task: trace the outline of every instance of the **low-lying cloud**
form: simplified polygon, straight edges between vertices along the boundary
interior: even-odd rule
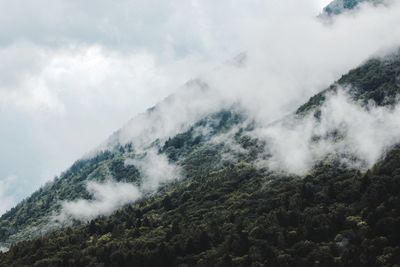
[[[85,199],[80,199],[68,202],[63,202],[62,205],[60,214],[53,219],[63,222],[69,219],[79,219],[85,221],[92,219],[100,215],[109,215],[117,209],[128,203],[135,201],[141,197],[141,193],[135,185],[127,183],[108,181],[103,183],[93,182],[88,182],[87,186],[87,190],[90,195],[92,195],[92,199],[87,200]]]
[[[291,116],[276,123],[256,130],[255,136],[266,141],[266,148],[271,157],[266,160],[260,161],[260,165],[265,165],[274,170],[284,171],[301,175],[311,169],[315,164],[329,156],[339,159],[346,165],[364,170],[371,167],[382,157],[384,153],[394,145],[400,142],[400,104],[393,107],[384,107],[371,104],[363,106],[356,102],[343,90],[328,95],[320,110],[320,115],[316,117],[313,112],[304,117]]]
[[[160,185],[170,182],[179,178],[180,176],[180,170],[178,166],[169,162],[168,158],[163,154],[158,154],[154,149],[150,149],[152,150],[147,151],[145,156],[141,159],[137,160],[136,159],[125,162],[128,164],[132,164],[138,168],[141,174],[142,180],[141,187],[141,191],[146,192],[153,192],[157,190]]]
[[[180,171],[179,167],[169,162],[166,156],[162,154],[158,154],[154,149],[150,149],[138,158],[133,159],[127,158],[124,165],[134,165],[140,172],[140,184],[137,186],[131,183],[121,182],[117,182],[111,179],[101,183],[92,181],[87,183],[86,189],[91,196],[91,199],[79,199],[71,201],[65,201],[61,203],[61,210],[57,215],[53,217],[53,221],[64,224],[69,223],[72,219],[86,221],[93,219],[101,215],[109,215],[118,209],[125,205],[133,202],[144,196],[155,192],[162,185],[180,178]]]

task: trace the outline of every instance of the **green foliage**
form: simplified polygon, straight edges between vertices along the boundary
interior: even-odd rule
[[[51,229],[48,225],[51,216],[60,209],[60,202],[82,198],[88,199],[91,197],[86,190],[86,185],[87,181],[93,180],[101,182],[105,180],[110,172],[118,181],[137,182],[139,178],[138,170],[133,166],[124,166],[121,149],[113,153],[108,151],[100,153],[92,158],[77,161],[65,172],[59,178],[55,178],[53,182],[48,183],[2,216],[0,219],[0,243],[12,243],[31,238],[39,235]]]
[[[201,146],[215,135],[227,132],[234,126],[244,121],[244,116],[236,112],[229,110],[223,110],[203,119],[196,123],[187,131],[168,139],[160,150],[161,153],[165,153],[171,160],[176,161],[183,158],[192,152],[196,148]]]
[[[248,132],[253,126],[242,126],[243,117],[232,111],[225,110],[202,119],[187,131],[177,135],[158,147],[160,153],[165,153],[169,159],[182,167],[184,179],[163,186],[157,194],[150,195],[134,204],[125,206],[108,217],[102,217],[85,224],[81,224],[51,232],[39,238],[36,230],[46,223],[49,215],[59,208],[58,201],[89,197],[85,189],[85,182],[92,180],[101,181],[112,175],[117,181],[140,183],[140,173],[134,166],[125,164],[125,158],[136,156],[132,145],[117,148],[110,152],[105,152],[94,158],[79,161],[52,183],[48,184],[0,218],[0,239],[10,242],[26,240],[12,245],[8,253],[0,253],[0,266],[396,266],[400,261],[400,148],[396,147],[383,159],[365,174],[329,161],[318,164],[305,178],[271,173],[255,167],[254,161],[264,149],[265,144],[249,136]],[[356,99],[364,103],[372,99],[379,105],[393,105],[399,89],[399,56],[381,60],[371,60],[341,78],[338,85],[351,84],[350,93]],[[314,97],[298,110],[298,114],[316,109],[325,101],[326,92],[338,89],[335,85]],[[233,128],[237,129],[230,140],[233,144],[207,142],[218,134],[229,134]]]
[[[23,242],[11,247],[10,251],[0,256],[0,266],[198,266],[393,266],[400,261],[400,149],[396,148],[370,171],[362,175],[357,170],[339,168],[336,164],[320,164],[305,178],[268,175],[247,162],[240,162],[211,171],[204,170],[189,179],[167,186],[158,194],[123,208],[108,218],[100,218],[75,228],[56,231],[36,240]]]

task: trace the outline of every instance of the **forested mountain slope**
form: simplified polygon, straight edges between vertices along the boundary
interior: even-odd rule
[[[305,178],[268,175],[251,164],[244,162],[210,171],[205,170],[180,183],[172,184],[155,196],[120,210],[110,217],[93,220],[87,225],[55,232],[45,237],[13,246],[8,253],[0,256],[0,263],[5,266],[194,266],[396,266],[400,259],[400,238],[399,197],[400,189],[399,168],[400,152],[396,147],[379,163],[364,175],[356,170],[337,168],[336,163],[319,165]],[[207,155],[199,155],[200,162]]]
[[[13,266],[130,266],[177,266],[263,266],[394,266],[400,259],[399,175],[400,153],[398,147],[392,148],[385,158],[364,174],[354,168],[345,166],[334,160],[322,160],[303,177],[276,172],[257,165],[257,159],[264,156],[266,143],[256,138],[251,134],[255,126],[238,108],[220,111],[203,118],[186,130],[162,142],[154,140],[152,147],[182,169],[182,179],[162,185],[158,193],[147,195],[137,202],[126,206],[109,217],[103,217],[93,220],[87,225],[77,224],[72,227],[56,231],[31,241],[24,241],[12,246],[10,251],[0,256],[0,265]],[[38,233],[35,227],[44,226],[61,199],[90,198],[84,184],[91,179],[101,181],[111,174],[115,180],[141,184],[141,174],[135,166],[124,164],[125,159],[140,156],[135,147],[128,143],[99,154],[93,158],[79,161],[58,179],[37,192],[1,218],[2,239],[8,242],[19,241]],[[324,101],[327,92],[336,90],[340,86],[345,87],[352,97],[363,105],[369,101],[375,101],[378,105],[389,106],[395,104],[399,86],[400,57],[396,54],[389,57],[373,59],[346,74],[335,84],[298,109],[297,116],[302,116],[311,110],[318,109]]]
[[[63,223],[54,222],[55,216],[60,210],[63,201],[70,201],[78,199],[88,199],[92,197],[87,190],[87,183],[91,181],[102,182],[108,181],[132,183],[139,186],[142,182],[142,177],[135,165],[126,164],[127,159],[141,158],[147,152],[137,152],[131,143],[116,146],[108,150],[98,152],[95,156],[80,160],[73,164],[68,170],[36,192],[6,213],[0,217],[0,246],[7,246],[12,243],[32,238],[63,226]],[[233,110],[222,110],[217,113],[209,115],[193,125],[185,132],[179,134],[161,146],[156,139],[149,149],[156,149],[175,161],[187,154],[189,150],[204,143],[215,135],[223,133],[243,121],[243,115],[236,114]],[[208,129],[205,133],[193,134],[200,129]]]
[[[0,257],[0,263],[5,266],[102,266],[226,266],[393,266],[400,261],[400,237],[399,196],[400,190],[399,170],[400,151],[395,147],[385,158],[364,175],[353,169],[342,169],[334,162],[319,165],[305,177],[299,177],[269,174],[245,160],[212,169],[204,168],[204,164],[209,164],[218,160],[216,151],[205,148],[196,148],[185,162],[185,171],[190,174],[190,178],[169,185],[156,195],[120,210],[110,217],[93,220],[87,225],[66,229],[32,241],[22,242]],[[257,152],[257,144],[252,144],[253,149]]]

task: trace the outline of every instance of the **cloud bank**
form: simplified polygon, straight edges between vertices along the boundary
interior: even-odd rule
[[[132,120],[112,138],[110,143],[136,142],[140,146],[147,137],[147,144],[158,137],[168,137],[186,128],[200,117],[227,106],[238,103],[242,106],[255,118],[265,124],[270,123],[293,112],[311,96],[325,88],[344,73],[360,64],[370,57],[387,53],[400,44],[400,31],[393,30],[393,25],[399,22],[400,7],[399,3],[392,3],[389,7],[383,6],[373,7],[365,4],[356,12],[349,12],[339,16],[331,23],[326,24],[316,17],[313,2],[284,1],[263,3],[255,2],[262,15],[252,10],[256,14],[250,18],[243,15],[249,8],[226,10],[227,15],[223,22],[236,27],[227,27],[225,34],[233,34],[244,52],[245,58],[239,65],[229,61],[198,75],[201,86],[204,90],[195,90],[185,87],[174,94],[173,101],[165,101],[159,104],[152,114],[140,116]],[[202,9],[223,7],[197,3]],[[212,10],[207,10],[206,14],[213,14]]]

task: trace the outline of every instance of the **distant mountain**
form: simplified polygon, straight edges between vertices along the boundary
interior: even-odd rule
[[[383,2],[385,0],[334,0],[328,5],[323,9],[324,13],[328,15],[337,15],[342,13],[346,11],[347,10],[351,10],[355,8],[360,4],[363,3],[367,3],[378,4]]]

